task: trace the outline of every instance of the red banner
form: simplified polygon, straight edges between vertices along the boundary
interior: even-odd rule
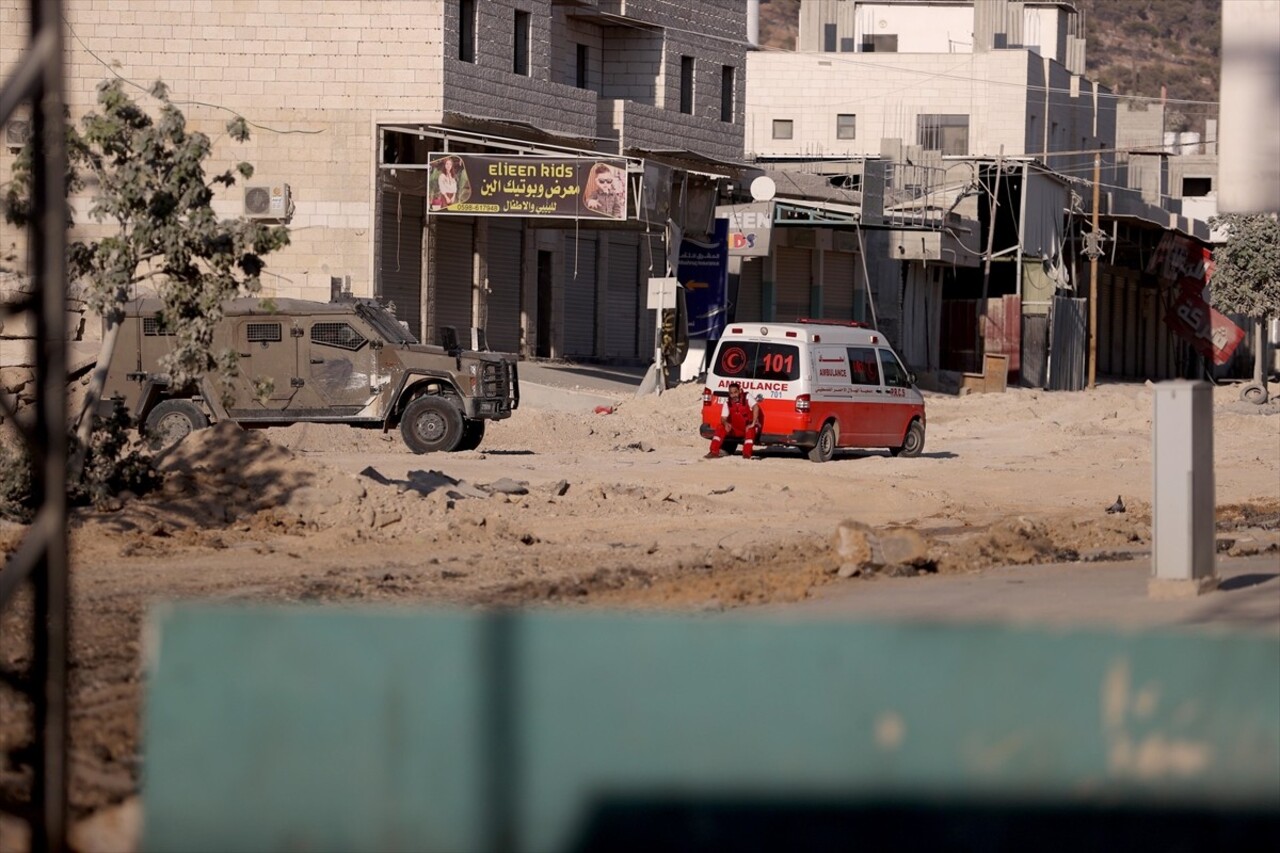
[[[1202,297],[1203,283],[1195,278],[1187,277],[1182,280],[1163,320],[1176,333],[1188,341],[1193,348],[1206,358],[1211,358],[1215,365],[1222,365],[1229,360],[1244,336],[1244,332],[1228,318],[1210,306]]]
[[[1214,269],[1214,261],[1211,251],[1196,241],[1172,232],[1166,232],[1157,247],[1147,265],[1147,272],[1157,275],[1162,282],[1171,284],[1182,281],[1187,278],[1198,279],[1202,286],[1211,279]]]
[[[1203,356],[1212,359],[1215,365],[1225,365],[1246,333],[1227,317],[1211,307],[1206,298],[1209,282],[1214,270],[1214,262],[1211,251],[1199,243],[1168,231],[1163,237],[1147,267],[1147,272],[1156,275],[1163,284],[1178,284],[1164,322]]]

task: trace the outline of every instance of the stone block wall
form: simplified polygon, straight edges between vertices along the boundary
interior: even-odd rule
[[[443,0],[384,0],[375,4],[354,0],[66,0],[68,98],[73,120],[95,108],[95,89],[102,80],[117,75],[143,88],[162,78],[193,129],[206,133],[215,143],[205,168],[212,174],[246,160],[256,168],[253,179],[218,193],[214,208],[225,217],[242,213],[244,184],[289,184],[293,195],[292,246],[269,258],[264,287],[281,295],[328,299],[330,276],[350,275],[356,293],[371,293],[373,202],[377,123],[399,119],[437,120],[441,111]],[[8,74],[25,47],[27,24],[27,0],[0,0],[0,74]],[[225,123],[237,113],[250,121],[250,143],[236,144],[225,135]],[[25,252],[25,235],[8,228],[0,237],[0,248]],[[88,199],[75,199],[81,236],[102,233],[83,216]],[[8,177],[13,154],[0,148],[0,179]],[[145,103],[150,99],[138,88],[127,87]]]

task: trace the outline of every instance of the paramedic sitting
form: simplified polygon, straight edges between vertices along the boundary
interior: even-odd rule
[[[762,413],[759,403],[762,395],[757,395],[757,403],[753,406],[748,404],[740,384],[735,382],[728,386],[728,399],[722,410],[721,423],[717,426],[706,458],[717,458],[721,455],[721,448],[726,438],[739,438],[743,440],[743,457],[748,459],[753,458],[754,442],[760,431],[762,424]]]

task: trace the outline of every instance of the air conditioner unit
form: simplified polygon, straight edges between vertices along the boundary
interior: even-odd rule
[[[20,149],[29,141],[31,130],[31,124],[29,120],[23,119],[12,119],[5,124],[5,145],[12,149]]]
[[[249,185],[245,187],[244,204],[244,215],[249,218],[260,219],[284,219],[289,217],[291,213],[290,188],[288,184],[274,184],[270,185]]]

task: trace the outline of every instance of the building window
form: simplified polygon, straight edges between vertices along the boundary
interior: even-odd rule
[[[852,114],[837,114],[837,139],[856,139],[856,115]]]
[[[722,122],[733,122],[734,118],[735,90],[735,71],[734,66],[722,66],[721,96],[720,117]]]
[[[529,73],[530,19],[530,12],[517,10],[514,14],[514,42],[513,73],[527,77]]]
[[[837,46],[837,25],[833,23],[823,24],[823,52],[836,52]]]
[[[873,35],[864,35],[861,48],[862,52],[898,52],[898,36],[895,34]]]
[[[772,125],[772,139],[778,139],[789,140],[793,138],[793,120],[773,120]]]
[[[475,55],[476,11],[475,0],[458,0],[458,12],[459,18],[458,31],[459,35],[458,52],[458,60],[471,63],[475,62]]]
[[[692,114],[694,110],[694,58],[690,56],[682,56],[680,70],[680,112],[686,114]]]
[[[1182,195],[1184,198],[1193,197],[1204,197],[1209,195],[1212,191],[1212,178],[1208,177],[1184,177],[1182,183]]]
[[[855,52],[855,43],[853,38],[843,37],[840,40],[840,52]]]
[[[964,156],[969,153],[969,116],[950,114],[926,114],[918,116],[918,129],[917,142],[925,151],[938,151],[944,155],[955,155]]]
[[[575,84],[577,88],[584,89],[589,88],[589,47],[584,44],[576,44],[576,69]]]

